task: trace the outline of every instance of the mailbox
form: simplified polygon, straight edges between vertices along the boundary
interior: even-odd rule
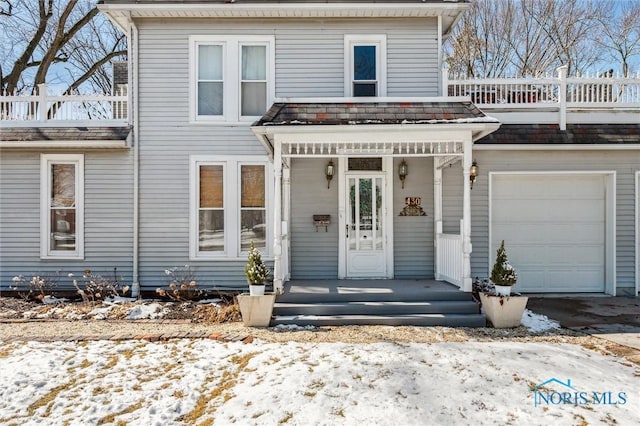
[[[328,227],[330,224],[330,220],[331,216],[326,214],[320,214],[318,215],[313,215],[313,221],[316,228],[316,232],[318,232],[319,227],[325,227],[325,232],[328,232]]]

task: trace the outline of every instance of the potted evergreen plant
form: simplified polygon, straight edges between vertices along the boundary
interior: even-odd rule
[[[512,265],[509,263],[504,245],[504,241],[503,239],[500,246],[497,251],[495,263],[491,272],[491,282],[494,284],[496,293],[503,296],[509,296],[511,291],[511,287],[517,282],[517,273]]]
[[[516,327],[521,324],[522,315],[529,297],[511,295],[511,287],[517,282],[517,273],[514,267],[509,263],[504,245],[504,239],[496,253],[496,261],[491,272],[491,282],[493,283],[495,290],[486,289],[479,294],[484,313],[495,328],[507,328]]]
[[[249,294],[244,293],[237,296],[237,298],[243,321],[245,326],[264,327],[268,327],[271,320],[273,307],[275,300],[275,293],[269,293],[265,294],[265,287],[269,274],[269,270],[262,260],[261,254],[255,247],[252,240],[250,247],[248,260],[245,269],[245,274],[250,290]]]
[[[255,296],[264,295],[265,289],[265,285],[269,275],[269,271],[267,267],[261,259],[261,253],[255,248],[253,240],[251,241],[247,264],[245,267],[245,275],[249,285],[250,295]]]

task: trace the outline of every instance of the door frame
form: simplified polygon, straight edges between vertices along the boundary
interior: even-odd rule
[[[348,242],[346,236],[347,204],[346,206],[347,179],[351,176],[358,174],[367,174],[367,171],[361,171],[347,172],[347,163],[348,157],[342,156],[338,158],[338,228],[339,232],[338,255],[338,279],[348,279],[347,274],[347,246]],[[386,276],[380,278],[392,279],[394,276],[394,254],[393,209],[393,157],[389,156],[382,156],[382,174],[385,178],[384,201],[384,226],[386,230],[384,240],[385,247]],[[370,155],[366,157],[378,157],[375,155]]]
[[[634,296],[637,297],[640,292],[640,169],[634,173],[635,181],[635,198],[634,202],[635,218],[635,291]]]
[[[495,261],[495,252],[492,252],[492,230],[493,223],[492,215],[493,185],[495,176],[522,175],[536,176],[547,175],[555,176],[588,175],[604,176],[605,184],[605,277],[604,294],[616,296],[616,279],[617,269],[616,264],[617,260],[616,235],[616,217],[617,213],[616,204],[616,171],[550,171],[511,171],[489,172],[488,211],[488,239],[487,243],[488,251],[488,271],[490,271]]]

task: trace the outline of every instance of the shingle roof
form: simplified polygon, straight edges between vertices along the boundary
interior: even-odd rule
[[[503,124],[499,129],[476,142],[476,144],[617,144],[640,143],[640,124],[567,124],[567,131],[561,131],[557,124]]]
[[[370,124],[434,124],[487,122],[498,123],[498,120],[487,116],[470,102],[402,102],[314,103],[293,103],[275,103],[260,120],[256,122],[253,126],[310,125],[347,125]]]
[[[126,140],[131,130],[130,126],[124,126],[120,127],[30,127],[0,128],[0,141],[103,141],[122,141]]]

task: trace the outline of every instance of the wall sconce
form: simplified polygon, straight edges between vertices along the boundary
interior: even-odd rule
[[[470,188],[473,189],[474,182],[475,182],[478,175],[479,169],[476,161],[474,160],[470,168]]]
[[[398,170],[398,174],[399,178],[402,183],[402,187],[404,190],[404,182],[408,173],[408,166],[405,160],[403,159],[399,166]]]
[[[330,183],[333,178],[335,170],[333,161],[331,160],[327,163],[326,167],[325,172],[327,183],[327,187],[329,190],[330,186]]]

